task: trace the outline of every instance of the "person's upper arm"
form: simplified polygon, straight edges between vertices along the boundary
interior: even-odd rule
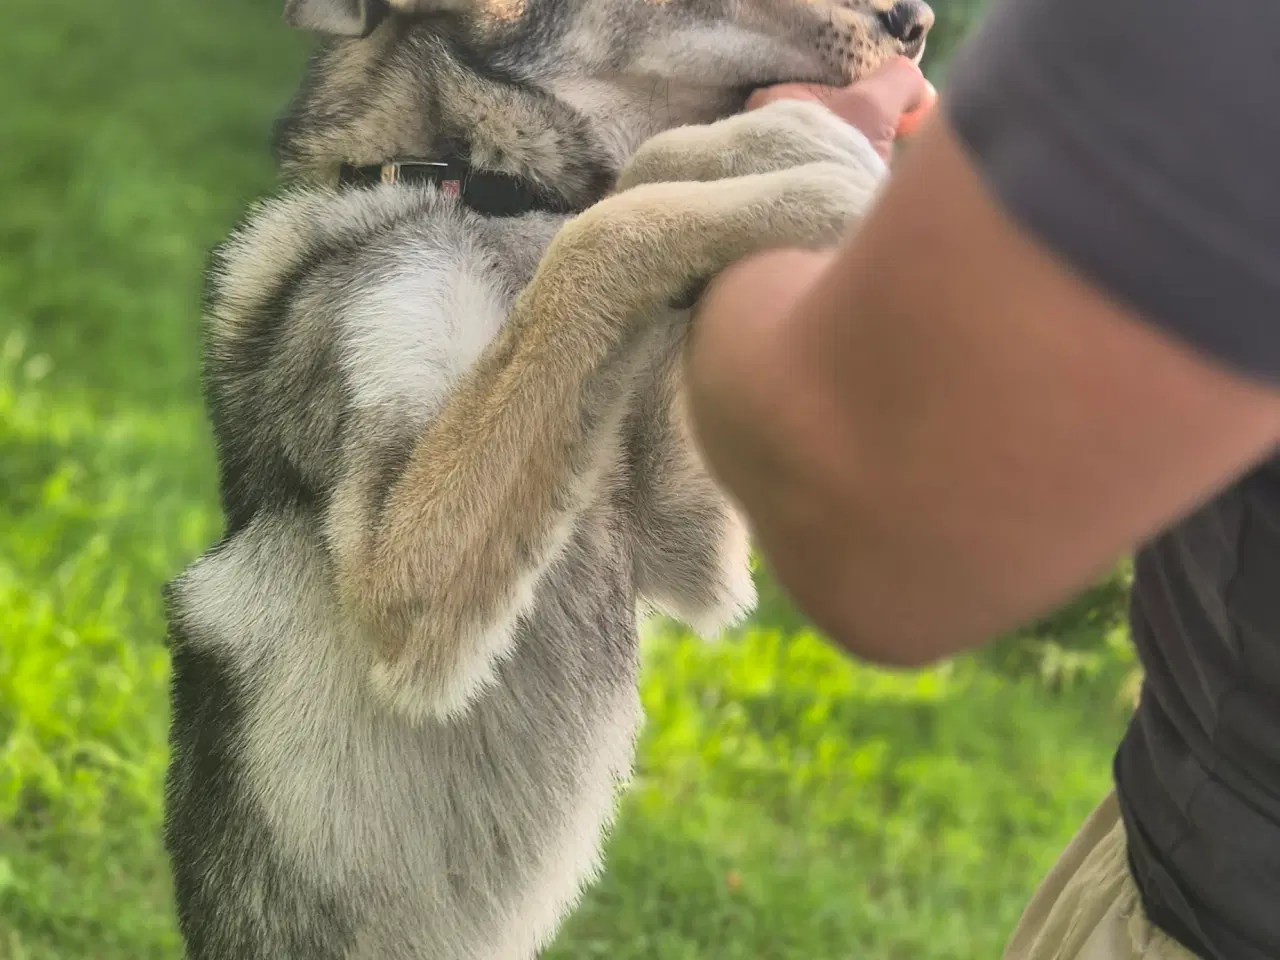
[[[1006,213],[1100,288],[1134,309],[1143,319],[1242,371],[1280,382],[1280,178],[1280,4],[1268,0],[996,0],[974,37],[960,50],[950,72],[943,109],[971,161]]]
[[[917,664],[978,644],[1060,603],[1116,558],[1225,484],[1274,446],[1280,429],[1280,181],[1263,173],[1276,168],[1280,110],[1265,116],[1267,92],[1280,89],[1280,62],[1270,46],[1280,34],[1280,7],[1271,0],[1235,0],[1228,6],[1179,0],[1008,0],[965,53],[942,93],[942,109],[899,160],[882,199],[791,323],[761,332],[761,355],[792,358],[838,388],[810,391],[783,410],[742,411],[792,439],[788,476],[808,478],[785,504],[771,503],[764,483],[741,498],[782,581],[820,626],[859,655],[888,663]],[[1229,47],[1242,41],[1263,64],[1249,81]]]

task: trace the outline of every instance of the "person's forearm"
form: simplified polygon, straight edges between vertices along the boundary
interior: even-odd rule
[[[708,287],[699,305],[686,359],[689,413],[698,446],[717,483],[739,504],[771,572],[799,607],[828,637],[857,657],[887,666],[919,666],[960,649],[975,647],[1034,608],[1035,585],[998,566],[984,568],[981,544],[966,548],[951,539],[946,514],[930,512],[946,498],[946,441],[920,422],[937,418],[937,409],[914,409],[917,377],[928,374],[898,356],[904,345],[866,331],[895,321],[890,311],[877,312],[886,292],[861,290],[848,278],[859,270],[852,246],[830,252],[782,251],[761,254],[724,272]],[[866,389],[851,384],[850,377],[876,383]],[[936,455],[940,473],[926,465]]]
[[[856,586],[843,581],[852,544],[873,545],[859,534],[854,478],[833,438],[839,435],[837,400],[819,379],[820,374],[795,335],[802,325],[797,313],[813,313],[816,296],[823,309],[840,308],[840,304],[822,303],[821,278],[838,263],[838,251],[779,251],[760,254],[729,269],[708,287],[700,303],[687,358],[688,401],[700,451],[722,488],[740,505],[751,525],[756,546],[767,558],[774,575],[815,623],[854,654],[883,663],[913,662],[909,652],[875,640],[852,622],[848,614],[858,605]]]
[[[831,638],[862,658],[893,664],[921,664],[974,647],[1062,603],[1136,544],[1153,535],[1274,448],[1280,433],[1280,391],[1235,375],[1154,329],[1093,288],[1001,213],[945,126],[927,126],[852,239],[836,253],[772,253],[736,266],[709,285],[695,317],[685,365],[691,424],[709,467],[726,491],[742,506],[761,552],[797,603]]]

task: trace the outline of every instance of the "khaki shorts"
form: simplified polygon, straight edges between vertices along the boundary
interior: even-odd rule
[[[1114,791],[1095,809],[1032,897],[1007,947],[1003,960],[1196,960],[1195,956],[1149,922],[1128,868],[1125,833]]]

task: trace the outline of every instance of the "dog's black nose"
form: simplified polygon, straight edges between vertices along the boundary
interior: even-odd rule
[[[878,14],[886,31],[890,36],[906,45],[912,45],[921,41],[934,23],[935,16],[931,7],[922,0],[898,0],[887,10]]]

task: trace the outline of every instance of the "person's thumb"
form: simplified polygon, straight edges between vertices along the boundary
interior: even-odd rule
[[[928,104],[937,95],[932,86],[915,63],[904,57],[898,57],[888,61],[857,83],[844,89],[850,94],[856,94],[875,103],[884,114],[894,120],[904,114],[911,113]]]

